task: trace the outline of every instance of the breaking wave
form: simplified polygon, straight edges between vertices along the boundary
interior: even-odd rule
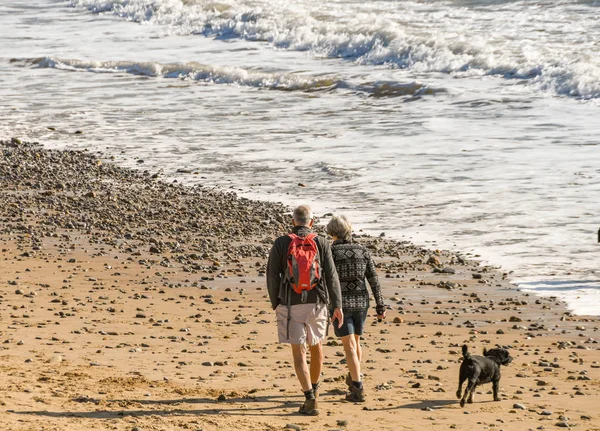
[[[300,3],[235,0],[210,1],[206,0],[69,0],[72,6],[84,8],[96,13],[109,13],[137,23],[165,25],[172,34],[199,34],[210,37],[243,39],[266,42],[279,49],[309,51],[317,56],[348,59],[365,65],[383,65],[422,72],[442,72],[464,77],[491,75],[525,82],[544,92],[586,99],[600,98],[600,64],[594,48],[598,35],[596,2],[540,1],[533,8],[528,1],[500,2],[478,1],[447,3],[410,1],[401,3],[376,1],[366,3],[309,1]]]
[[[337,89],[343,89],[373,97],[398,97],[403,96],[418,97],[424,95],[431,95],[446,91],[442,89],[436,89],[417,82],[408,83],[388,82],[381,82],[358,84],[351,84],[339,79],[335,76],[321,76],[317,77],[291,73],[277,73],[246,69],[238,67],[220,67],[193,62],[161,64],[154,62],[106,61],[95,61],[71,59],[63,59],[51,57],[42,57],[33,59],[12,59],[10,62],[25,65],[30,65],[35,67],[74,71],[84,71],[98,73],[124,73],[149,77],[164,78],[170,78],[215,84],[228,84],[284,91],[300,91],[307,92],[330,91]]]
[[[72,59],[61,59],[49,57],[44,57],[24,61],[40,68],[52,68],[64,70],[96,72],[97,73],[113,73],[117,72],[150,77],[175,78],[185,80],[219,84],[234,84],[245,86],[287,91],[322,91],[336,88],[340,82],[334,77],[316,78],[300,75],[281,73],[274,73],[243,69],[239,67],[220,67],[193,62],[162,64],[154,62],[106,61],[92,61]]]

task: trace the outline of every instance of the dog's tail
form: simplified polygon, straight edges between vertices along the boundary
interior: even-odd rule
[[[471,359],[471,354],[468,352],[468,348],[466,344],[462,346],[462,354],[464,359],[467,360],[467,359]]]

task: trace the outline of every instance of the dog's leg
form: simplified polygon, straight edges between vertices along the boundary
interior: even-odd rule
[[[472,401],[473,392],[477,384],[480,372],[481,371],[477,370],[473,373],[473,375],[469,377],[467,386],[464,393],[460,403],[461,407],[464,407],[465,402],[469,399],[471,403]]]
[[[494,401],[500,401],[500,399],[498,395],[499,385],[499,379],[497,379],[492,382],[493,384],[493,393]]]
[[[458,389],[456,393],[456,395],[458,399],[461,399],[462,395],[462,386],[464,382],[467,378],[465,374],[461,372],[459,376],[459,380]]]
[[[460,401],[460,406],[463,407],[464,407],[467,397],[469,393],[469,384],[467,384],[467,386],[463,395]]]
[[[471,392],[467,400],[467,403],[472,404],[474,399],[474,391],[476,387],[476,384],[475,386]]]

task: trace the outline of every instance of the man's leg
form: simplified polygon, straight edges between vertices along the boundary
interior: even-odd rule
[[[321,373],[324,359],[324,356],[321,342],[317,344],[309,347],[310,355],[310,376],[311,384],[315,384],[319,383]]]
[[[292,344],[292,350],[295,370],[305,396],[305,403],[300,407],[299,412],[300,413],[313,416],[319,414],[318,405],[310,379],[310,374],[306,359],[306,348],[304,344]]]
[[[312,389],[310,375],[306,359],[306,346],[303,344],[291,344],[292,350],[293,359],[295,371],[303,391],[306,392]],[[312,369],[312,363],[311,366]]]

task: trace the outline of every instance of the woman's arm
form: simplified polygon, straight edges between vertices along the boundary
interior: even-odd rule
[[[374,261],[370,255],[370,253],[366,252],[365,257],[367,261],[367,265],[366,269],[365,276],[370,286],[374,296],[376,303],[376,311],[379,318],[385,318],[385,306],[380,284],[376,273]]]

